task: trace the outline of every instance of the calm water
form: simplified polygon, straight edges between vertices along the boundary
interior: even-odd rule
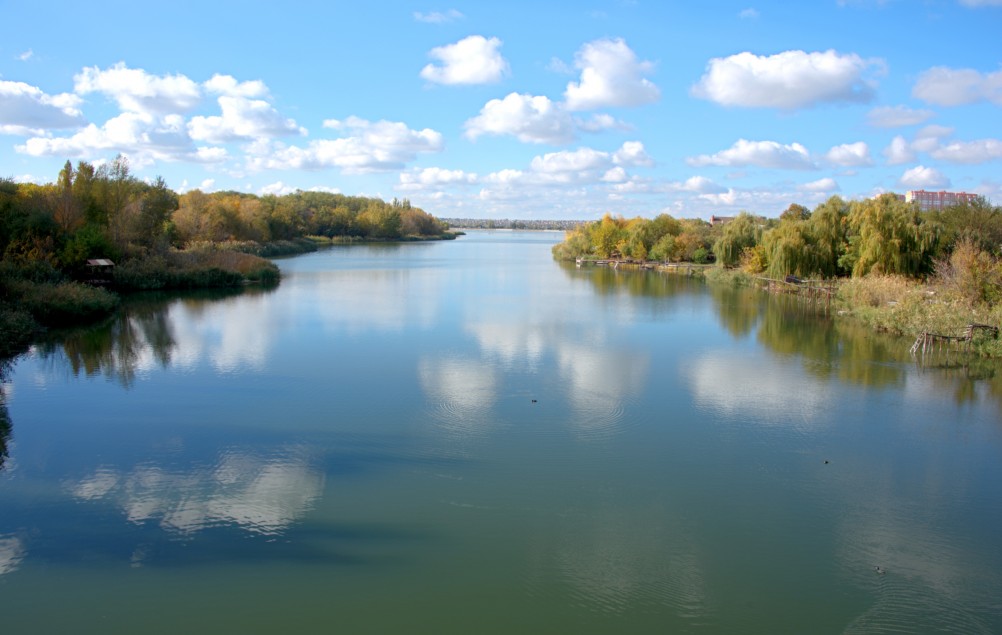
[[[136,299],[115,322],[40,348],[18,361],[4,386],[10,428],[0,486],[0,630],[10,633],[1000,633],[1002,617],[1002,373],[939,357],[915,363],[900,340],[886,340],[756,292],[711,288],[684,277],[568,266],[553,262],[548,251],[560,234],[474,232],[452,243],[337,248],[281,261],[283,282],[271,292]]]

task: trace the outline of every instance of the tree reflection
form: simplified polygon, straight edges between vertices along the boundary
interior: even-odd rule
[[[571,279],[588,281],[600,295],[610,295],[624,292],[632,296],[661,297],[668,297],[687,293],[691,294],[696,286],[702,286],[702,281],[684,275],[641,270],[637,267],[625,265],[617,268],[607,266],[589,265],[578,267],[574,263],[561,262],[557,263],[565,274]]]
[[[9,455],[9,443],[12,432],[12,423],[6,403],[6,396],[4,385],[6,384],[11,366],[10,360],[0,360],[0,471],[3,470]]]
[[[42,358],[51,359],[62,353],[74,375],[102,375],[115,380],[128,389],[133,383],[141,364],[149,365],[150,361],[163,368],[170,365],[177,348],[177,340],[167,311],[173,301],[183,302],[186,308],[195,314],[222,298],[243,294],[268,291],[252,290],[245,291],[225,289],[176,294],[154,293],[138,295],[128,298],[119,312],[112,318],[98,326],[59,333],[59,338],[39,345],[36,349]]]
[[[717,308],[717,313],[720,324],[734,337],[742,337],[751,333],[759,321],[762,310],[761,293],[757,290],[741,287],[718,285],[709,285],[708,288]]]

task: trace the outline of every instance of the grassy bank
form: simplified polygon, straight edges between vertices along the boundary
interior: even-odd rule
[[[0,359],[7,359],[22,352],[48,328],[87,324],[108,317],[119,307],[120,299],[116,293],[155,290],[237,287],[248,284],[271,285],[279,283],[279,267],[265,258],[238,250],[231,247],[207,247],[155,254],[124,261],[116,267],[103,287],[72,280],[46,262],[35,262],[18,266],[8,262],[0,262]]]
[[[833,309],[840,319],[853,319],[876,331],[911,338],[927,333],[957,337],[963,335],[969,324],[983,324],[997,327],[1002,325],[1002,305],[985,301],[962,280],[945,276],[937,276],[925,281],[919,281],[902,276],[882,275],[871,275],[834,281],[836,288]],[[708,283],[738,286],[761,286],[758,279],[740,270],[718,267],[708,271],[706,277]],[[979,333],[971,342],[971,352],[984,357],[1002,358],[1002,340]]]
[[[276,284],[281,276],[276,265],[263,257],[230,249],[204,248],[152,255],[129,261],[117,267],[113,275],[112,282],[115,290],[126,291],[184,289],[224,287],[238,286],[249,283],[262,284]]]

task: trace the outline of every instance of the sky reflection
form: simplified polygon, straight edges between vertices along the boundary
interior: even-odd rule
[[[213,526],[235,525],[248,532],[271,535],[279,534],[307,513],[323,492],[325,473],[310,464],[306,450],[290,448],[279,457],[267,457],[247,451],[228,450],[221,453],[215,465],[179,471],[147,463],[128,469],[117,469],[104,466],[76,481],[66,483],[65,488],[78,500],[92,502],[104,500],[116,504],[129,522],[139,524],[151,522],[170,532],[192,534]]]

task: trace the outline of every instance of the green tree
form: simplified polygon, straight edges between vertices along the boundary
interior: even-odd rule
[[[737,266],[744,250],[754,247],[761,238],[763,220],[745,212],[741,213],[723,226],[722,235],[713,243],[713,251],[719,263],[725,266]]]
[[[851,235],[847,252],[843,259],[844,264],[851,266],[852,276],[862,276],[871,273],[915,276],[926,273],[931,269],[931,257],[937,245],[937,236],[935,231],[922,221],[916,207],[898,199],[894,194],[885,194],[876,198],[851,202],[848,220]]]

